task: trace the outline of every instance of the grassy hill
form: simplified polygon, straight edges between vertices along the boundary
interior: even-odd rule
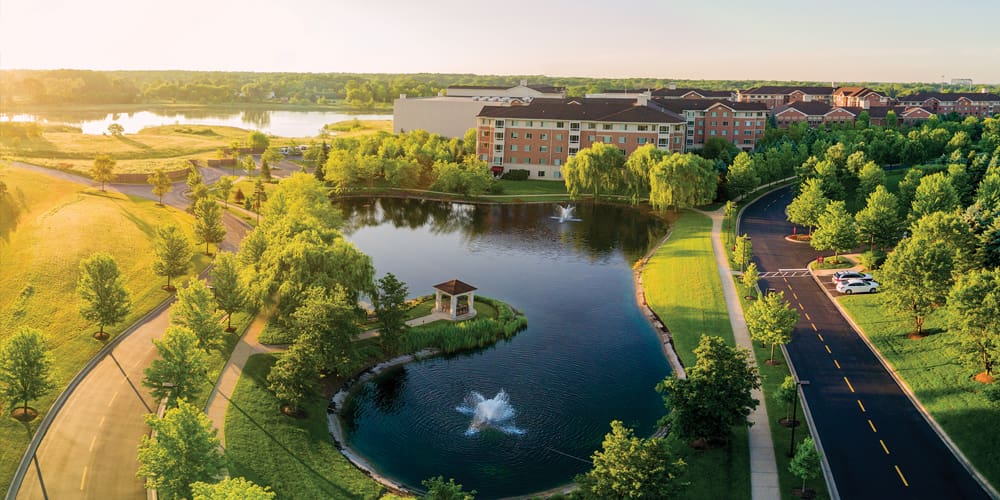
[[[44,412],[73,375],[104,345],[91,337],[97,326],[84,321],[79,314],[80,300],[75,290],[80,260],[97,251],[109,252],[117,260],[133,303],[132,312],[123,324],[109,328],[113,336],[168,296],[159,287],[166,282],[152,272],[152,235],[158,224],[178,224],[190,237],[193,218],[182,211],[157,205],[152,201],[92,189],[32,172],[0,167],[0,179],[6,183],[9,192],[0,201],[0,291],[0,343],[25,325],[44,332],[55,359],[54,376],[60,389],[32,405]],[[0,418],[0,490],[5,490],[29,439],[22,425],[9,418]],[[200,271],[208,264],[207,258],[196,251],[195,270]]]

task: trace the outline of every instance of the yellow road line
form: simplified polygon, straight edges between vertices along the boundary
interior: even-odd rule
[[[908,487],[909,485],[898,465],[894,465],[895,469],[899,476],[904,486]]]
[[[792,294],[795,299],[798,300],[797,294],[794,291]]]
[[[804,308],[800,302],[799,301],[798,305],[800,309],[800,310],[804,310]]]
[[[883,440],[880,439],[879,441],[886,455],[889,455],[890,453],[886,445]]]
[[[116,391],[112,397],[109,401],[107,405],[108,407],[112,406],[112,405],[118,396],[120,391]]]
[[[804,312],[804,314],[807,320],[810,321],[811,321],[811,318],[807,312]],[[815,325],[814,328],[815,330]]]
[[[784,282],[787,283],[788,283],[788,282],[787,278],[783,278]],[[791,289],[791,287],[789,284],[789,289]]]
[[[854,393],[855,391],[855,390],[852,385],[849,381],[847,377],[845,375],[844,379],[851,392]]]
[[[867,420],[870,426],[874,433],[877,433],[877,430],[873,423],[869,418],[868,420]]]
[[[815,324],[814,323],[810,323],[811,326],[814,331],[818,332],[818,330]]]
[[[835,359],[834,362],[836,366],[838,369],[842,369],[840,364],[839,364],[838,360]]]
[[[95,446],[97,438],[96,434],[93,438],[89,448],[89,451],[92,452]]]
[[[102,417],[99,423],[98,428],[100,428],[104,425],[106,418],[106,416],[102,416]]]
[[[821,334],[817,334],[817,335],[819,339],[819,340],[824,341],[823,336]]]
[[[866,410],[864,406],[860,400],[857,400],[857,402],[859,406],[860,407],[862,412],[866,412]]]
[[[829,354],[832,354],[832,352],[829,347],[830,346],[824,345],[825,348]]]
[[[81,491],[84,490],[86,480],[87,470],[87,466],[83,466],[83,473],[81,477],[80,486],[79,488]]]

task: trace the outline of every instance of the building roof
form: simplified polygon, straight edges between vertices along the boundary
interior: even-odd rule
[[[741,91],[742,94],[769,95],[788,95],[795,91],[799,91],[809,95],[830,95],[834,92],[834,87],[816,86],[761,86]]]
[[[1000,101],[1000,95],[989,93],[974,92],[958,93],[930,92],[917,92],[917,93],[897,98],[901,102],[923,102],[929,99],[936,99],[942,102],[949,102],[956,101],[959,97],[964,97],[971,101],[977,102],[990,101]]]
[[[452,296],[466,293],[472,291],[477,290],[477,288],[459,280],[455,279],[432,286],[434,288]]]
[[[514,86],[498,86],[476,85],[450,85],[446,88],[463,89],[473,89],[496,90],[505,90]]]
[[[677,88],[673,89],[667,88],[660,88],[652,91],[652,95],[658,97],[669,97],[680,98],[690,93],[694,93],[699,95],[706,99],[727,99],[731,97],[732,93],[731,91],[721,90],[709,90],[693,88]]]
[[[607,121],[650,123],[677,123],[684,122],[683,118],[675,113],[653,106],[637,104],[636,99],[603,98],[535,98],[528,105],[518,106],[488,106],[483,108],[477,116],[495,118]]]
[[[831,105],[823,102],[814,101],[810,102],[796,102],[783,107],[779,110],[774,111],[776,116],[791,110],[798,111],[807,116],[822,116],[830,112],[834,108]]]
[[[934,112],[925,108],[918,106],[895,106],[893,107],[873,107],[867,110],[871,118],[877,118],[881,119],[887,116],[888,111],[894,111],[899,116],[904,116],[911,113],[919,111],[923,111],[931,115],[935,114]]]
[[[768,107],[765,103],[751,102],[739,102],[723,101],[712,99],[683,99],[661,98],[654,98],[655,102],[662,107],[675,113],[682,113],[685,111],[703,111],[718,105],[724,106],[736,111],[768,111]]]
[[[552,86],[546,85],[527,85],[528,88],[535,90],[542,93],[562,93],[566,91],[565,87]]]
[[[484,85],[449,85],[448,89],[485,90],[505,90],[522,86],[520,85],[494,86]],[[566,88],[547,85],[526,85],[527,88],[543,93],[560,93],[565,92]]]

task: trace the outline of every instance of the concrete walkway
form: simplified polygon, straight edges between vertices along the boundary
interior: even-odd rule
[[[760,390],[755,390],[751,395],[761,403],[750,414],[748,419],[754,423],[749,429],[749,437],[751,480],[752,500],[781,499],[776,459],[771,434],[770,425],[763,394]],[[711,212],[698,211],[712,219],[712,242],[721,283],[736,344],[749,350],[751,358],[755,359],[752,344],[745,321],[737,289],[733,280],[727,256],[721,238],[722,223],[724,218],[724,208]]]

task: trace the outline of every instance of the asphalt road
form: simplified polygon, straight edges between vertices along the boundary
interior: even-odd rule
[[[145,498],[146,492],[142,480],[136,477],[138,466],[136,455],[141,438],[150,431],[144,420],[145,415],[156,411],[157,402],[141,384],[145,368],[158,356],[152,340],[161,336],[169,324],[169,308],[164,307],[145,321],[132,327],[136,329],[124,340],[84,378],[59,412],[39,446],[36,456],[48,498],[98,498],[102,499]],[[227,231],[225,241],[219,246],[224,250],[235,251],[248,230],[245,224],[228,212],[224,212],[223,222]],[[30,467],[17,494],[18,499],[40,499],[44,497],[35,467]],[[93,181],[81,176],[16,162],[13,166],[90,186],[96,185]],[[108,184],[107,189],[156,200],[149,185],[134,184]],[[190,202],[183,196],[186,186],[184,182],[174,183],[174,190],[162,199],[165,204],[184,210]],[[214,182],[227,172],[213,168],[201,168],[205,182]],[[196,246],[194,251],[202,251],[204,247]]]
[[[800,379],[810,381],[803,391],[840,495],[844,499],[926,498],[931,499],[972,499],[989,497],[975,479],[957,460],[860,337],[854,331],[810,276],[786,278],[763,278],[760,283],[761,289],[772,288],[784,292],[787,300],[800,311],[801,318],[786,349]],[[784,236],[792,233],[792,225],[786,221],[784,210],[793,197],[788,188],[767,195],[748,207],[743,214],[740,231],[751,236],[754,255],[761,272],[803,268],[820,254],[807,245],[785,241]]]

